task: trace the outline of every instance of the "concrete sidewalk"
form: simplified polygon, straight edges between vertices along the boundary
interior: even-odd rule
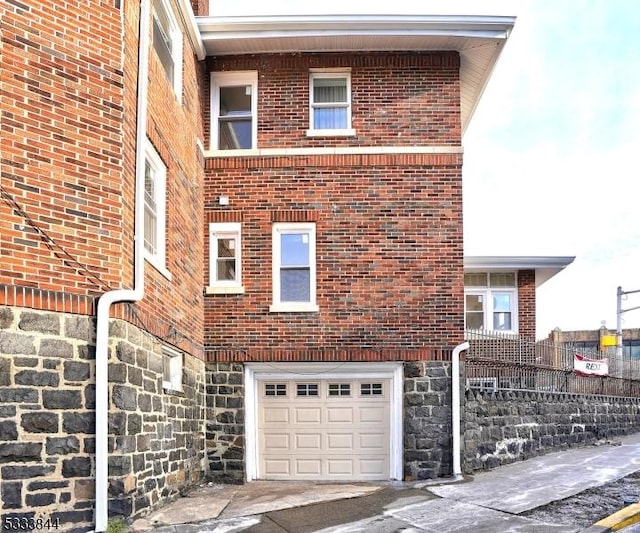
[[[616,445],[592,446],[557,452],[479,473],[463,482],[453,483],[444,481],[403,483],[399,482],[361,483],[252,482],[241,486],[214,485],[202,488],[148,516],[135,522],[132,527],[134,532],[152,531],[156,533],[192,533],[245,531],[251,533],[304,533],[393,532],[398,531],[450,533],[472,531],[476,533],[518,532],[522,533],[545,532],[571,533],[585,529],[571,524],[549,524],[528,519],[520,514],[621,478],[640,470],[640,433],[616,440]]]

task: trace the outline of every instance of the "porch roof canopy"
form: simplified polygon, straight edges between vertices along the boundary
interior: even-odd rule
[[[195,17],[206,54],[212,56],[275,53],[331,52],[406,51],[457,51],[460,55],[461,120],[463,133],[467,127],[493,69],[515,23],[515,17],[505,16],[431,15],[306,15],[270,16],[217,16]]]
[[[478,271],[523,270],[535,270],[535,278],[536,288],[557,274],[574,261],[575,256],[464,256],[464,268],[465,272]]]

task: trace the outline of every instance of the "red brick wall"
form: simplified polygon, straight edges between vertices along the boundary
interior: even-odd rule
[[[1,181],[3,196],[0,206],[0,283],[11,283],[81,294],[95,294],[120,285],[122,266],[119,251],[123,245],[120,220],[122,205],[121,195],[123,138],[123,84],[120,33],[120,11],[107,3],[98,9],[87,10],[85,2],[22,1],[2,4],[2,29],[3,37],[1,110],[2,114],[2,160]],[[17,214],[17,204],[28,217]],[[40,233],[29,223],[30,219],[41,229]]]
[[[101,2],[88,9],[86,2],[74,1],[66,2],[23,0],[2,4],[3,39],[1,108],[2,116],[2,151],[0,215],[0,287],[0,304],[5,303],[26,302],[21,288],[29,286],[28,305],[42,309],[60,309],[57,300],[62,293],[88,298],[81,312],[93,312],[93,299],[107,290],[133,286],[133,208],[135,169],[135,139],[139,2],[124,2],[121,11],[114,2]],[[173,276],[170,282],[147,264],[146,299],[136,307],[139,319],[162,338],[178,330],[202,349],[202,216],[203,161],[196,146],[196,138],[202,139],[203,64],[197,62],[186,36],[184,40],[183,98],[177,102],[151,49],[148,134],[167,166],[167,267]],[[129,315],[123,310],[114,310],[117,316]]]
[[[535,341],[536,337],[536,299],[535,270],[520,270],[517,275],[518,279],[518,309],[519,331],[521,337],[530,340]]]
[[[209,70],[214,71],[239,70],[254,70],[258,72],[258,148],[341,146],[370,146],[459,145],[461,133],[459,101],[459,55],[453,51],[436,53],[302,54],[276,55],[258,55],[209,59]],[[336,68],[351,67],[352,109],[352,126],[356,131],[356,137],[306,137],[306,131],[309,127],[309,68]]]
[[[271,359],[379,359],[428,358],[431,348],[452,347],[460,341],[463,326],[461,164],[460,155],[323,156],[208,160],[206,189],[207,221],[234,220],[242,222],[244,295],[208,295],[205,302],[205,340],[210,358]],[[271,293],[272,221],[281,219],[316,222],[317,284],[318,313],[270,313]],[[230,207],[215,206],[215,200],[221,193],[230,197]]]

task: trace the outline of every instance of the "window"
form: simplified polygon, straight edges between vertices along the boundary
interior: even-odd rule
[[[145,184],[144,207],[144,240],[145,258],[161,271],[165,271],[165,218],[166,208],[165,204],[166,198],[166,169],[160,157],[148,140],[145,149],[145,173],[144,180]]]
[[[243,292],[241,278],[241,223],[211,223],[210,230],[210,292],[222,292],[226,293]]]
[[[271,397],[278,396],[287,396],[287,385],[282,383],[266,383],[265,386],[265,396]]]
[[[179,99],[181,95],[182,75],[182,41],[183,37],[176,20],[166,0],[154,0],[153,5],[153,28],[152,33],[153,47],[165,72],[167,79],[173,88],[175,93]]]
[[[351,94],[350,71],[326,71],[311,71],[310,76],[310,125],[307,134],[311,136],[316,135],[355,135],[355,131],[351,129]]]
[[[464,274],[465,292],[465,328],[470,329],[483,329],[497,331],[517,331],[516,278],[515,272],[474,272]]]
[[[226,150],[253,149],[257,148],[257,72],[214,72],[211,79],[212,91],[212,101],[211,105],[213,116],[212,125],[212,146],[214,150]]]
[[[296,386],[296,392],[297,396],[318,396],[318,383],[297,383]]]
[[[272,259],[273,271],[273,303],[270,311],[305,311],[310,312],[319,310],[316,301],[315,223],[276,223],[273,227],[273,255]]]
[[[174,349],[164,345],[162,349],[163,365],[163,388],[168,390],[177,391],[182,391],[183,362],[183,358],[182,354]]]
[[[328,396],[351,396],[351,387],[350,383],[330,383],[328,386]]]
[[[379,396],[383,395],[383,387],[382,383],[361,383],[360,392],[361,396]]]

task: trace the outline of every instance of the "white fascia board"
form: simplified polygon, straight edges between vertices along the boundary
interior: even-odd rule
[[[574,261],[575,256],[470,256],[464,258],[464,271],[501,270],[535,270],[535,282],[536,288],[557,274]]]
[[[515,17],[494,16],[406,15],[296,15],[294,16],[249,16],[197,17],[197,23],[201,32],[232,33],[249,37],[251,33],[265,33],[272,32],[280,36],[284,32],[297,32],[296,33],[321,30],[327,32],[344,30],[348,34],[364,31],[374,36],[378,30],[402,30],[409,33],[419,30],[441,31],[443,35],[451,35],[455,32],[464,32],[477,37],[507,38],[515,22]]]
[[[177,0],[178,5],[187,33],[192,44],[197,58],[200,60],[204,60],[206,56],[205,48],[191,4],[188,0]]]

